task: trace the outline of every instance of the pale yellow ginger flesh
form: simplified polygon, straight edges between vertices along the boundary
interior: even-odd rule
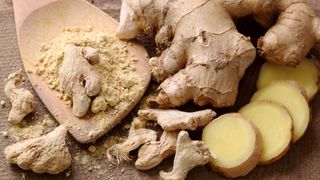
[[[11,164],[17,164],[21,168],[25,170],[31,170],[36,173],[42,173],[57,174],[67,169],[71,164],[72,159],[70,154],[68,148],[67,144],[65,140],[67,134],[67,130],[65,126],[61,125],[46,135],[40,137],[27,140],[11,145],[7,146],[4,151],[5,157],[7,162]]]
[[[174,0],[123,0],[121,9],[120,22],[116,35],[121,39],[135,39],[139,33],[144,33],[155,39],[158,49],[163,50],[160,56],[151,58],[149,62],[152,69],[153,79],[161,83],[158,89],[158,96],[150,101],[150,105],[159,108],[177,107],[185,104],[190,101],[194,101],[199,106],[210,104],[215,107],[233,106],[237,95],[238,85],[246,69],[255,59],[256,51],[249,39],[238,32],[232,18],[253,15],[254,19],[264,27],[269,28],[273,21],[279,16],[276,22],[258,42],[259,53],[269,61],[280,64],[297,65],[317,43],[320,39],[320,20],[316,16],[314,10],[303,0],[271,0],[267,1],[261,0]]]
[[[176,147],[176,153],[175,155],[173,167],[171,171],[169,172],[160,171],[160,177],[165,180],[171,180],[175,179],[177,180],[184,179],[186,178],[189,171],[195,167],[200,165],[204,165],[208,163],[211,157],[212,159],[215,155],[210,152],[207,146],[202,141],[190,140],[188,132],[184,131],[180,131],[178,135]]]
[[[97,50],[90,47],[82,47],[76,46],[72,44],[66,44],[64,52],[64,58],[59,74],[59,79],[60,87],[66,92],[73,96],[73,105],[72,110],[74,115],[78,117],[83,117],[87,112],[91,104],[91,100],[90,97],[95,96],[100,93],[101,89],[101,80],[99,75],[96,71],[90,64],[97,64],[99,59]]]
[[[194,130],[198,127],[204,126],[211,122],[216,115],[214,111],[210,109],[193,112],[185,112],[178,110],[173,110],[151,109],[147,109],[145,110],[139,110],[138,115],[142,118],[146,120],[151,120],[155,121],[160,125],[162,129],[166,131],[183,130]]]
[[[145,124],[140,120],[141,119],[135,118],[132,123],[129,131],[128,138],[122,143],[111,146],[107,151],[107,155],[108,161],[112,163],[116,163],[120,164],[123,161],[130,161],[131,159],[129,156],[130,151],[134,150],[138,148],[142,145],[152,141],[155,141],[157,139],[157,135],[156,131],[150,129],[146,129],[144,128]]]
[[[70,108],[72,105],[73,94],[65,92],[59,84],[59,72],[64,60],[64,52],[66,44],[73,44],[81,48],[92,47],[83,52],[84,58],[91,60],[91,66],[100,77],[101,81],[101,92],[94,98],[91,97],[92,102],[90,108],[91,111],[96,114],[89,113],[82,118],[94,121],[97,123],[104,123],[106,119],[111,119],[120,111],[125,111],[135,98],[140,95],[143,90],[143,78],[135,70],[136,58],[130,55],[128,51],[129,43],[121,41],[112,34],[106,34],[100,31],[96,31],[89,27],[73,28],[67,28],[63,30],[53,39],[42,45],[40,52],[39,63],[35,73],[41,77],[46,83],[50,89],[59,92],[58,98],[62,99]],[[116,125],[114,124],[110,124],[110,129]]]
[[[260,89],[268,85],[274,81],[277,80],[288,80],[297,81],[306,91],[307,96],[309,101],[313,98],[318,91],[319,87],[319,66],[317,61],[313,59],[308,59],[306,58],[300,62],[300,64],[295,67],[291,67],[283,65],[278,65],[270,63],[266,63],[261,67],[257,82],[257,88]]]
[[[302,137],[306,130],[308,126],[311,112],[306,99],[304,89],[296,83],[292,81],[278,81],[272,83],[266,87],[262,88],[255,93],[250,101],[255,101],[266,100],[275,102],[282,105],[287,109],[291,116],[293,121],[293,141],[295,142]]]
[[[286,108],[276,103],[268,101],[254,101],[245,106],[241,108],[239,112],[248,119],[256,126],[260,133],[262,138],[262,152],[261,157],[259,161],[260,164],[269,164],[281,158],[287,152],[292,141],[292,137],[293,125],[292,119],[289,113]]]
[[[210,123],[203,129],[202,137],[202,141],[208,146],[209,150],[216,154],[216,158],[210,161],[210,164],[213,170],[218,172],[222,174],[227,177],[236,178],[234,177],[244,176],[250,172],[256,166],[260,159],[261,151],[262,153],[261,138],[259,133],[257,130],[247,118],[238,113],[228,113],[230,114],[225,114],[215,119]]]
[[[12,105],[12,107],[9,113],[8,117],[8,121],[12,124],[18,124],[22,122],[23,118],[34,110],[35,106],[35,100],[33,95],[27,89],[21,88],[16,87],[21,84],[23,80],[23,74],[22,69],[18,71],[13,73],[9,75],[7,79],[5,79],[4,84],[4,91],[5,95],[9,98]]]
[[[163,131],[159,141],[149,141],[151,142],[145,144],[139,148],[138,157],[138,158],[135,163],[135,167],[140,170],[148,170],[153,168],[160,164],[163,160],[175,154],[178,132],[176,131]]]

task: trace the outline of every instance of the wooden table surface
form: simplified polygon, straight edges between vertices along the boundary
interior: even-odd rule
[[[313,180],[320,179],[320,95],[319,93],[311,103],[312,113],[312,119],[309,127],[303,138],[296,143],[282,159],[270,165],[257,167],[247,176],[240,179],[291,179],[302,179]],[[161,170],[168,170],[172,167],[173,158],[170,158],[154,169],[149,171],[139,171],[135,169],[133,163],[123,164],[125,165],[111,167],[107,164],[105,159],[96,158],[95,160],[102,168],[90,170],[85,166],[75,163],[72,164],[70,176],[66,176],[66,172],[58,175],[51,175],[45,174],[39,175],[28,171],[24,171],[16,166],[11,166],[6,163],[4,159],[3,150],[6,146],[15,142],[12,137],[6,138],[0,137],[0,179],[6,180],[25,179],[51,179],[71,179],[75,180],[88,179],[158,179],[158,172]],[[0,0],[0,96],[0,100],[4,100],[8,103],[5,108],[0,108],[0,131],[8,131],[11,127],[6,121],[10,106],[3,92],[3,81],[10,73],[22,68],[22,65],[19,53],[14,23],[13,8],[10,0]],[[237,104],[232,108],[225,110],[220,112],[236,110],[243,105],[247,103],[255,89],[255,81],[254,76],[259,70],[262,60],[257,60],[248,70],[245,77],[241,82]],[[92,3],[118,19],[121,0],[95,0]],[[211,172],[209,168],[205,166],[194,168],[189,174],[188,179],[225,179],[215,173]],[[39,99],[37,97],[37,102],[36,113],[29,115],[26,119],[34,122],[41,121],[48,112]],[[72,156],[80,152],[85,152],[88,146],[79,144],[69,136],[68,142]],[[122,129],[123,124],[121,124],[105,136],[111,135]],[[308,0],[316,7],[320,7],[320,0]],[[147,48],[150,54],[155,54],[151,44],[147,44]],[[32,90],[28,81],[24,84],[28,89]],[[125,121],[131,120],[128,117]],[[100,169],[104,170],[102,174]]]

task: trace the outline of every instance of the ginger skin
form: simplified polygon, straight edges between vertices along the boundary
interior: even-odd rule
[[[153,168],[160,164],[163,160],[173,155],[174,155],[176,149],[176,145],[178,133],[177,131],[163,131],[163,132],[160,138],[160,141],[152,141],[141,146],[138,153],[138,158],[135,163],[135,167],[140,170],[148,170]]]
[[[51,132],[46,135],[36,138],[23,141],[6,147],[4,151],[5,157],[7,162],[11,164],[17,164],[21,168],[25,170],[32,170],[33,172],[41,174],[42,173],[57,174],[67,169],[71,164],[72,159],[70,154],[68,148],[65,138],[67,134],[67,130],[65,126],[61,125],[55,129]]]
[[[99,75],[90,64],[96,64],[99,60],[99,56],[97,50],[90,47],[79,47],[72,44],[65,45],[64,60],[62,65],[60,69],[59,80],[61,88],[66,92],[73,95],[73,114],[78,117],[82,117],[86,114],[89,109],[91,102],[90,97],[94,96],[100,93],[101,89],[101,80]]]
[[[122,39],[132,39],[142,32],[155,38],[158,48],[163,50],[161,55],[150,59],[153,78],[161,83],[158,89],[159,93],[155,100],[150,101],[150,105],[159,108],[168,108],[181,106],[192,100],[199,106],[210,104],[215,107],[224,107],[233,105],[237,95],[238,85],[246,69],[255,59],[256,51],[249,39],[238,32],[232,18],[246,16],[252,14],[258,23],[265,27],[269,27],[277,14],[280,14],[278,21],[259,41],[260,54],[269,61],[281,64],[295,65],[306,55],[319,39],[320,26],[319,18],[315,17],[314,11],[308,6],[304,0],[285,0],[281,1],[245,0],[241,1],[235,0],[169,0],[165,1],[159,0],[124,0],[122,4],[120,22],[117,32],[117,36]],[[283,31],[284,27],[289,31]],[[282,35],[286,32],[289,34]]]
[[[4,91],[6,96],[9,98],[12,105],[12,107],[9,113],[8,117],[8,121],[12,124],[20,124],[24,117],[33,111],[35,107],[35,100],[33,95],[27,90],[23,88],[17,88],[18,85],[22,83],[23,77],[22,70],[20,70],[16,72],[9,75],[7,79],[5,79]]]
[[[176,153],[175,155],[173,167],[171,171],[169,172],[160,171],[160,177],[165,180],[170,180],[174,179],[177,180],[181,180],[186,178],[189,171],[195,167],[200,165],[204,165],[208,163],[210,159],[214,157],[214,155],[210,153],[210,152],[207,146],[201,141],[192,141],[189,137],[188,133],[185,131],[181,131],[178,136],[176,148]]]
[[[138,148],[142,145],[149,142],[154,141],[157,139],[157,135],[156,131],[149,129],[145,129],[144,127],[145,125],[140,119],[136,118],[132,123],[129,132],[128,138],[122,143],[111,146],[107,151],[107,155],[108,161],[112,163],[116,163],[120,164],[123,161],[130,161],[131,159],[129,156],[130,151],[134,150]]]
[[[138,113],[139,117],[140,117],[147,120],[152,120],[156,121],[160,125],[162,129],[166,131],[183,130],[195,130],[197,127],[204,126],[211,122],[216,115],[216,113],[210,109],[193,112],[185,112],[177,110],[171,110],[151,109],[148,109],[144,110],[139,110]]]

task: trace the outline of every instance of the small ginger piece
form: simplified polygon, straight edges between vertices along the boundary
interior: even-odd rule
[[[269,164],[279,159],[284,155],[285,155],[289,148],[292,140],[293,123],[290,115],[286,108],[276,103],[269,101],[254,101],[241,108],[239,112],[245,117],[251,121],[257,128],[261,134],[262,142],[262,153],[258,164]]]
[[[128,161],[132,159],[129,156],[130,151],[137,149],[139,147],[144,144],[149,142],[154,141],[157,139],[157,135],[156,131],[150,129],[146,129],[144,128],[145,124],[138,118],[134,119],[130,127],[128,138],[122,143],[111,146],[107,151],[107,157],[109,161],[113,163],[117,162],[119,164],[123,161]]]
[[[176,147],[176,153],[175,155],[173,167],[171,171],[169,172],[160,171],[160,177],[165,180],[179,179],[184,179],[186,178],[189,171],[195,167],[200,165],[204,165],[208,163],[211,157],[212,159],[215,155],[211,153],[206,145],[201,141],[192,141],[189,137],[189,136],[188,132],[184,131],[180,131],[178,135]]]
[[[209,150],[216,154],[216,159],[211,159],[210,164],[212,169],[224,175],[224,176],[233,178],[247,175],[257,164],[259,162],[262,149],[261,143],[261,139],[260,135],[258,131],[251,122],[239,113],[229,113],[221,116],[215,119],[210,123],[203,129],[202,137],[202,141],[208,146]]]
[[[275,81],[265,87],[258,90],[252,97],[251,101],[256,101],[265,100],[275,102],[283,106],[287,109],[291,116],[293,121],[293,141],[295,142],[302,137],[306,130],[309,124],[310,118],[310,114],[311,114],[307,99],[306,98],[306,94],[303,88],[293,81]]]
[[[296,81],[302,86],[303,86],[306,91],[309,102],[313,98],[318,91],[319,87],[319,66],[317,61],[313,59],[308,59],[306,58],[300,62],[300,64],[295,67],[292,67],[284,65],[280,65],[269,63],[268,62],[263,65],[260,70],[259,76],[257,82],[257,88],[260,89],[268,85],[274,81],[277,80],[289,80]]]
[[[59,78],[61,88],[67,93],[72,94],[73,98],[73,114],[78,117],[83,117],[87,112],[90,107],[91,101],[90,97],[97,95],[101,89],[101,80],[99,74],[96,72],[91,64],[96,64],[99,60],[99,56],[97,50],[90,47],[79,47],[72,44],[65,45],[64,56],[64,60],[62,65],[60,69]]]
[[[35,107],[35,100],[33,95],[27,89],[21,88],[17,88],[18,85],[22,83],[23,77],[22,70],[20,70],[16,72],[9,75],[7,79],[5,79],[4,86],[4,91],[6,95],[10,100],[12,107],[9,113],[8,118],[8,122],[12,123],[13,124],[18,124],[22,121],[24,117],[33,111]]]
[[[194,130],[198,127],[207,125],[208,123],[212,121],[216,114],[213,110],[210,109],[193,112],[185,112],[177,110],[173,110],[153,109],[148,109],[144,110],[139,110],[138,115],[142,118],[148,120],[152,120],[156,121],[160,125],[162,129],[166,131],[183,130]]]
[[[148,170],[153,168],[160,164],[163,160],[171,156],[175,153],[178,133],[177,131],[163,131],[163,132],[160,138],[160,141],[152,141],[141,146],[138,153],[138,158],[135,163],[135,167],[140,170]]]
[[[92,102],[91,107],[91,112],[95,113],[99,113],[100,112],[105,111],[108,105],[107,101],[106,101],[105,97],[101,96],[97,96],[97,98],[96,96]]]
[[[55,129],[51,132],[46,135],[36,138],[27,140],[11,145],[7,146],[4,151],[5,157],[7,162],[11,164],[17,164],[21,168],[25,170],[32,170],[33,172],[41,174],[42,173],[57,174],[67,169],[71,164],[72,159],[70,154],[68,148],[65,138],[67,134],[67,130],[65,126],[61,125]]]

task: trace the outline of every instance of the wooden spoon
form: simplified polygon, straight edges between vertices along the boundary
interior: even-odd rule
[[[62,32],[62,29],[68,27],[82,27],[91,26],[93,30],[105,32],[106,35],[114,34],[115,30],[118,25],[117,21],[113,19],[105,13],[89,3],[83,0],[13,0],[16,25],[19,47],[23,63],[25,69],[35,71],[37,60],[40,56],[40,50],[41,44],[48,42]],[[133,43],[133,46],[128,46],[129,56],[134,56],[139,60],[136,64],[136,71],[144,80],[142,85],[144,89],[134,97],[132,103],[122,111],[115,111],[103,119],[98,121],[94,121],[89,117],[79,119],[72,114],[71,108],[66,106],[65,102],[58,98],[58,92],[49,89],[45,82],[38,76],[33,73],[28,73],[28,77],[33,87],[45,105],[59,123],[67,126],[69,131],[75,139],[81,143],[88,143],[92,142],[103,135],[121,121],[132,109],[142,97],[150,81],[150,70],[147,62],[145,49],[141,46]]]

